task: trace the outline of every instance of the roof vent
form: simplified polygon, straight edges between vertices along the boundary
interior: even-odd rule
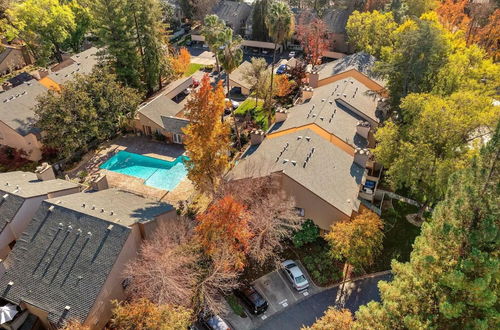
[[[323,98],[322,100],[321,98],[321,102],[325,102],[327,100]]]
[[[292,160],[291,163],[295,166],[297,162],[294,160]]]
[[[89,232],[87,232],[87,234],[90,238],[92,235],[92,234],[89,230]]]
[[[84,203],[82,203],[82,207],[85,208],[86,206],[86,204]]]
[[[76,232],[76,233],[78,236],[81,235],[82,231],[79,227]]]
[[[321,121],[322,120],[323,122],[324,118],[325,117],[319,117]]]
[[[100,212],[103,213],[105,212],[104,207],[103,209],[102,207]]]
[[[49,212],[52,212],[54,209],[54,205],[51,205],[48,209]]]
[[[96,206],[95,208],[95,205],[92,205],[92,208],[90,209],[95,210]]]
[[[298,136],[297,139],[297,140],[301,140],[303,137],[302,136]]]
[[[330,104],[332,105],[333,104],[333,100],[330,100],[329,103]]]
[[[70,225],[68,225],[67,230],[69,232],[71,232],[73,229],[74,228]]]
[[[110,211],[110,215],[114,215],[114,211]]]
[[[112,230],[113,226],[111,223],[107,228],[108,231]]]
[[[64,227],[63,223],[59,223],[58,226],[59,230],[63,229],[63,225]]]
[[[9,195],[10,194],[5,194],[1,197],[3,197],[3,199],[7,199]]]
[[[65,306],[64,310],[65,309],[67,311],[69,311],[71,307],[69,305]]]
[[[306,140],[309,141],[311,140],[311,137],[310,136],[306,136]]]
[[[283,162],[283,163],[287,163],[289,160],[288,159],[284,159]]]
[[[9,283],[8,281],[8,286],[12,287],[14,284],[13,280],[12,282],[11,280]]]
[[[347,96],[347,94],[343,94],[343,97],[346,98]]]

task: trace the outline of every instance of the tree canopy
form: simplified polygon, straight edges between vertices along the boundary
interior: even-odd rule
[[[185,143],[187,154],[190,158],[186,163],[188,170],[188,177],[199,191],[206,193],[214,194],[221,179],[228,166],[229,143],[230,141],[229,128],[228,124],[221,121],[224,110],[224,102],[225,98],[221,81],[213,90],[210,82],[210,78],[206,74],[202,79],[199,88],[188,101],[185,107],[186,115],[190,122],[188,126],[182,130],[186,136]]]
[[[331,247],[331,253],[334,259],[345,260],[348,264],[352,265],[356,268],[360,268],[372,264],[376,255],[379,254],[382,248],[383,232],[383,224],[379,216],[367,209],[363,209],[360,214],[356,216],[352,221],[342,222],[338,222],[331,226],[331,231],[326,234],[325,238],[329,243]]]
[[[500,130],[498,126],[496,132],[490,142],[472,162],[470,166],[453,174],[450,179],[445,199],[437,205],[430,221],[423,224],[421,235],[416,239],[409,263],[392,262],[392,270],[395,278],[389,283],[383,282],[379,284],[382,299],[381,303],[372,302],[362,308],[355,314],[360,329],[390,329],[403,327],[410,328],[459,328],[482,329],[496,328],[498,324],[499,260],[499,236],[500,202],[499,179]]]
[[[37,125],[44,133],[42,139],[46,146],[57,149],[61,158],[69,157],[75,152],[88,150],[89,146],[113,137],[134,118],[135,112],[140,102],[140,97],[135,90],[124,86],[118,81],[116,76],[105,69],[97,67],[90,75],[77,75],[73,80],[63,84],[60,93],[53,91],[39,98],[35,111],[39,118]]]

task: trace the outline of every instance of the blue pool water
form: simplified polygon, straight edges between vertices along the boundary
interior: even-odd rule
[[[146,185],[165,190],[173,190],[187,174],[187,170],[183,162],[188,158],[185,156],[181,156],[170,162],[158,159],[124,151],[120,151],[115,155],[100,166],[100,168],[127,175],[139,178],[144,179]]]

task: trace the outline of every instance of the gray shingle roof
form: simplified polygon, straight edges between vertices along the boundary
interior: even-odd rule
[[[245,79],[245,75],[244,72],[247,68],[251,67],[251,63],[249,61],[245,61],[239,65],[229,76],[230,80],[231,80],[240,85],[250,90],[251,86]]]
[[[24,136],[30,133],[39,133],[39,129],[33,126],[36,122],[36,116],[33,110],[37,102],[37,97],[46,93],[47,93],[47,89],[35,80],[32,80],[6,91],[0,95],[0,120],[20,134]]]
[[[240,32],[241,28],[245,26],[246,21],[250,15],[252,7],[248,4],[243,2],[233,1],[220,1],[213,9],[213,13],[226,22],[227,25],[231,26],[236,33]]]
[[[327,28],[330,33],[338,34],[342,34],[346,33],[346,25],[350,15],[351,15],[351,11],[346,9],[347,10],[335,9],[330,9],[324,13],[321,19],[325,23]],[[317,16],[313,11],[305,9],[306,10],[301,10],[295,9],[295,18],[297,24],[302,24],[306,25],[312,22]]]
[[[373,73],[372,69],[375,63],[376,58],[366,53],[362,52],[359,52],[354,54],[346,56],[335,61],[325,63],[317,67],[316,70],[319,71],[319,79],[321,80],[332,76],[349,70],[354,69],[365,75],[376,82],[383,85],[383,81],[377,80],[377,76]]]
[[[164,128],[167,132],[169,132],[177,134],[184,134],[181,129],[185,127],[189,124],[189,120],[180,118],[172,117],[166,117],[162,116],[163,129]]]
[[[127,192],[111,189],[92,193],[80,193],[44,201],[26,230],[20,238],[9,256],[7,272],[0,277],[0,294],[3,298],[16,304],[25,301],[48,312],[50,321],[56,325],[62,319],[70,319],[85,320],[104,284],[131,231],[130,225],[134,222],[146,221],[172,207],[171,206],[147,200]],[[82,207],[82,200],[100,207],[112,205],[117,208],[117,213],[124,221],[118,222],[107,213]],[[70,306],[69,310],[65,310],[65,306]],[[12,280],[13,286],[8,285]]]
[[[356,126],[359,121],[367,120],[362,115],[369,117],[374,116],[377,105],[377,96],[371,95],[367,87],[353,78],[348,78],[314,89],[313,96],[310,100],[304,103],[293,107],[289,109],[288,117],[286,121],[277,124],[272,128],[272,132],[279,131],[314,123],[330,133],[335,135],[352,146],[364,148],[367,144],[367,140],[356,134]],[[337,101],[339,99],[344,99],[344,101],[357,109],[360,113],[358,114],[352,111]]]
[[[87,74],[91,72],[94,67],[98,62],[98,58],[97,54],[99,50],[95,46],[80,53],[74,55],[70,58],[75,62],[61,69],[56,72],[51,72],[48,76],[49,78],[59,84],[63,84],[69,80],[73,79],[74,75],[79,74]]]
[[[155,98],[141,107],[138,112],[145,116],[160,126],[163,126],[163,117],[172,117],[179,113],[183,108],[183,106],[173,101],[162,93],[161,95]]]
[[[14,195],[9,195],[5,198],[6,193],[0,190],[0,233],[4,230],[8,222],[11,222],[24,202],[24,198]]]
[[[258,146],[250,147],[229,175],[230,179],[238,179],[265,176],[275,172],[281,172],[305,187],[312,192],[350,217],[353,210],[357,210],[358,204],[359,185],[364,174],[364,169],[355,163],[353,157],[333,144],[318,135],[312,129],[305,129],[276,137],[267,138]],[[313,153],[304,167],[304,162],[314,147]]]
[[[174,209],[172,205],[158,202],[144,198],[135,194],[117,189],[107,189],[102,191],[73,194],[51,199],[48,201],[77,212],[86,214],[100,218],[104,220],[117,223],[126,226],[130,226],[137,222],[145,222],[153,220],[156,216],[170,211]]]
[[[28,172],[14,171],[15,172],[0,173],[0,232],[3,230],[8,222],[12,221],[14,217],[26,199],[28,198],[46,195],[52,193],[64,190],[78,187],[78,185],[64,180],[56,179],[57,180],[42,181],[38,180],[36,174]]]

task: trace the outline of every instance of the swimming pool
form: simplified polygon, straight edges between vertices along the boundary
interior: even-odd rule
[[[145,180],[144,184],[150,186],[161,189],[170,191],[174,189],[187,174],[187,169],[184,164],[184,160],[189,159],[185,156],[181,156],[172,161],[166,161],[150,157],[124,151],[120,151],[100,166],[100,168],[127,175],[143,179]]]

